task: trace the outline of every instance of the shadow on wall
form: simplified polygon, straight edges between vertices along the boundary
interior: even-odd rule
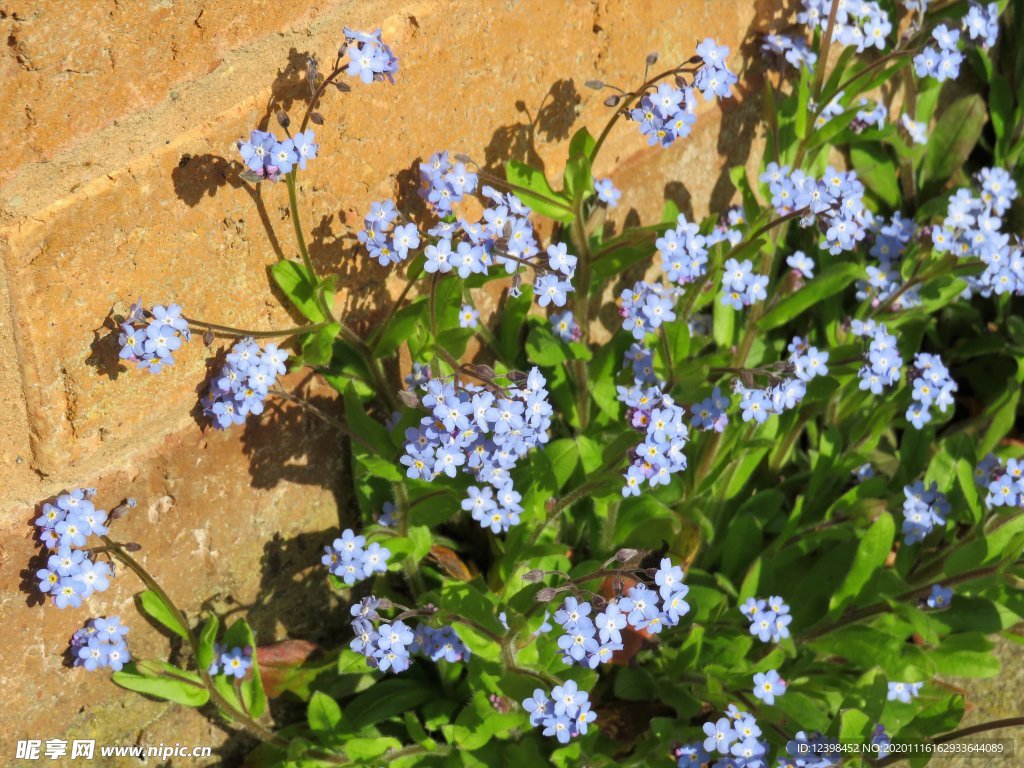
[[[541,100],[535,116],[531,116],[527,105],[522,99],[515,103],[516,110],[525,115],[528,123],[519,122],[500,127],[494,133],[484,152],[483,167],[492,173],[503,175],[505,163],[510,160],[522,161],[544,172],[544,164],[536,148],[536,139],[538,135],[544,142],[555,142],[568,139],[577,116],[577,108],[582,100],[572,79],[560,79],[553,83]]]
[[[318,222],[307,233],[309,254],[320,276],[336,275],[339,285],[359,286],[359,290],[346,291],[341,298],[340,312],[357,331],[376,317],[388,296],[385,281],[376,279],[376,265],[358,257],[358,243],[355,230],[343,211],[321,215]],[[298,257],[292,239],[290,222],[278,222],[288,230],[279,235],[264,198],[264,184],[248,182],[241,176],[246,167],[237,159],[205,154],[196,156],[183,155],[171,175],[176,196],[191,208],[197,206],[207,197],[213,198],[225,185],[244,190],[250,196],[273,253],[280,260]],[[276,117],[281,112],[288,113],[297,125],[306,108],[311,91],[308,78],[310,53],[292,48],[288,60],[271,85],[271,94],[256,128],[281,134]],[[268,276],[268,284],[281,304],[288,309],[297,323],[305,321]],[[404,182],[400,174],[399,187]],[[414,183],[418,186],[418,174]]]

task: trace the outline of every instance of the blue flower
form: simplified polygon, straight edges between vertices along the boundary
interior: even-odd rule
[[[248,141],[238,141],[238,148],[243,160],[249,169],[255,173],[262,175],[270,161],[271,151],[276,143],[274,136],[268,132],[253,130]]]
[[[781,679],[776,670],[771,670],[766,673],[756,673],[753,678],[754,686],[753,692],[754,696],[770,705],[774,704],[776,697],[783,695],[786,691],[787,685],[785,681]]]
[[[732,727],[732,722],[727,718],[722,717],[714,723],[704,723],[703,728],[706,737],[703,743],[703,749],[709,753],[718,752],[724,755],[729,755],[731,747],[736,738],[736,733]]]
[[[815,266],[814,261],[807,256],[803,251],[796,251],[786,259],[786,264],[804,277],[810,279],[814,277],[814,272]]]
[[[270,161],[280,174],[288,174],[292,169],[293,165],[299,162],[299,156],[295,148],[293,140],[289,138],[284,141],[275,143],[270,152]]]
[[[297,133],[292,140],[299,167],[302,170],[306,170],[307,161],[317,157],[318,147],[314,140],[315,138],[313,130],[306,131]]]
[[[999,9],[997,4],[993,2],[986,5],[972,3],[970,8],[963,20],[964,27],[972,41],[981,40],[981,44],[986,48],[990,48],[995,45],[998,34],[998,25]]]
[[[526,699],[522,702],[523,709],[530,714],[530,723],[533,727],[542,724],[545,719],[553,714],[553,704],[542,689],[535,689],[533,696]]]
[[[887,700],[892,701],[898,701],[902,703],[908,703],[914,698],[918,696],[923,683],[888,682]]]
[[[398,70],[398,60],[388,45],[383,42],[380,28],[372,33],[360,32],[345,28],[346,45],[342,50],[347,51],[349,60],[347,74],[352,77],[359,77],[365,84],[386,79],[394,84],[394,76]]]
[[[953,597],[953,590],[950,588],[944,588],[937,584],[932,586],[931,594],[928,597],[926,603],[929,608],[935,609],[948,607]]]
[[[610,207],[617,207],[620,198],[622,193],[617,189],[609,178],[594,180],[594,186],[596,194],[599,200]]]
[[[911,485],[904,487],[905,501],[903,507],[904,518],[902,528],[904,535],[904,543],[908,546],[921,541],[938,526],[944,526],[951,507],[945,496],[937,490],[937,484],[933,482],[927,489],[920,480]]]
[[[247,672],[252,665],[252,648],[248,646],[244,648],[236,647],[221,654],[219,661],[224,675],[228,676],[232,676],[238,679],[244,678]]]

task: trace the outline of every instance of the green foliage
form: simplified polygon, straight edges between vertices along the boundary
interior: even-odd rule
[[[310,564],[302,578],[327,580],[333,603],[309,608],[347,615],[367,595],[384,598],[372,623],[420,627],[420,656],[397,676],[366,662],[348,629],[328,648],[253,669],[241,682],[208,672],[216,646],[257,648],[257,639],[243,619],[226,629],[211,615],[196,634],[168,601],[149,588],[138,596],[139,609],[195,653],[181,667],[139,660],[113,676],[125,688],[194,707],[211,701],[230,719],[263,736],[268,696],[303,705],[305,717],[285,724],[248,758],[251,766],[323,766],[670,765],[674,746],[703,741],[702,724],[717,721],[731,703],[755,715],[773,755],[799,730],[867,742],[879,724],[896,740],[931,739],[957,728],[966,706],[960,680],[1000,674],[992,643],[1024,619],[1024,503],[1000,505],[988,486],[1021,459],[1019,417],[1024,371],[1024,324],[1020,296],[978,289],[975,279],[991,265],[936,245],[952,197],[983,168],[1004,167],[1024,190],[1024,56],[1007,45],[969,50],[956,88],[913,77],[911,59],[935,25],[961,11],[944,7],[889,55],[842,46],[817,73],[805,67],[766,79],[762,100],[764,156],[727,169],[735,211],[715,211],[687,233],[707,260],[700,274],[669,281],[666,239],[692,219],[678,194],[646,225],[631,210],[618,218],[597,195],[604,139],[644,94],[700,65],[686,61],[633,92],[593,83],[613,110],[601,138],[580,126],[562,149],[563,169],[507,160],[504,182],[482,171],[479,180],[514,193],[535,214],[539,254],[509,255],[505,234],[487,244],[488,274],[425,271],[431,237],[416,217],[424,242],[397,266],[410,289],[373,316],[378,324],[364,341],[334,309],[335,278],[314,275],[300,234],[301,261],[280,261],[269,269],[275,284],[310,325],[297,330],[302,363],[339,393],[337,407],[315,412],[342,432],[344,523],[390,551],[387,569],[352,586]],[[398,393],[411,361],[423,375],[501,397],[536,369],[552,417],[543,439],[511,468],[519,521],[497,536],[463,504],[481,486],[497,426],[444,427],[452,413],[427,413],[416,387]],[[551,616],[568,596],[591,602],[595,614],[639,584],[657,592],[664,559],[683,567],[687,592],[679,626],[629,628],[612,664],[569,664]],[[761,173],[773,162],[819,179],[829,167],[850,169],[865,189],[821,210],[779,203]],[[532,726],[523,700],[571,680],[588,694],[599,719],[563,745]],[[400,461],[419,426],[454,437],[491,430],[458,472],[423,480]],[[548,306],[528,280],[554,274],[540,243],[564,244],[577,260],[565,306]],[[898,88],[900,108],[927,124],[927,142],[914,143],[899,122],[864,126],[861,98],[884,99]],[[671,313],[633,335],[618,317],[636,284],[670,297]],[[765,296],[736,310],[723,300],[723,271],[733,258],[767,280]],[[655,455],[682,437],[655,426],[652,401],[686,421],[685,469],[658,476]],[[936,354],[956,385],[920,425],[912,417],[930,356]],[[854,243],[829,250],[829,217],[847,202],[867,207]],[[861,372],[881,350],[899,357],[900,376],[877,388]],[[768,598],[788,604],[767,641],[746,613]],[[760,698],[753,676],[778,670],[788,687],[770,704]],[[883,323],[896,349],[874,349],[858,328]],[[562,337],[548,316],[558,309],[582,322],[575,335]],[[798,358],[809,344],[829,370],[815,377]],[[731,395],[724,420],[703,419],[709,401]],[[798,249],[814,258],[814,276],[786,265]],[[896,683],[923,685],[907,702],[889,694]],[[463,304],[482,310],[478,326],[460,327]],[[630,465],[647,474],[635,494],[623,480]],[[451,649],[434,653],[424,635],[443,631]],[[1005,214],[1006,231],[1024,221],[1019,199]],[[1007,28],[1024,32],[1024,15],[1014,10],[1004,20]],[[926,532],[914,528],[920,503],[930,515]],[[384,502],[395,504],[393,526],[379,518]],[[935,590],[948,586],[954,597],[936,603]],[[1005,256],[1020,258],[1019,246],[1007,242]],[[812,46],[822,56],[824,33],[818,31]],[[465,210],[443,216],[456,228]],[[914,231],[897,243],[902,221]],[[787,383],[799,392],[784,406]]]

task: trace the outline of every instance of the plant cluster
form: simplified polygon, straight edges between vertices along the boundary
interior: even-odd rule
[[[348,31],[330,72],[309,61],[307,102],[296,132],[287,113],[277,114],[283,137],[260,128],[238,143],[243,183],[286,186],[298,258],[275,262],[268,273],[305,324],[282,330],[236,329],[183,315],[178,304],[132,307],[120,322],[122,358],[162,376],[191,331],[237,339],[203,391],[202,412],[219,429],[259,417],[267,397],[285,398],[332,425],[350,445],[355,509],[343,533],[324,532],[323,574],[347,609],[352,633],[265,690],[259,644],[242,618],[222,632],[219,616],[188,617],[136,559],[83,490],[44,503],[37,525],[51,557],[38,586],[64,608],[106,588],[115,561],[143,580],[139,609],[187,645],[182,663],[130,659],[118,617],[91,620],[71,641],[77,665],[110,669],[119,686],[191,706],[206,705],[259,739],[251,765],[559,765],[748,768],[885,764],[898,741],[943,743],[999,726],[1022,725],[1022,717],[958,730],[965,696],[950,680],[999,673],[990,636],[1011,633],[1024,616],[1024,468],[1016,423],[1024,371],[1022,203],[1018,187],[1024,180],[1024,57],[1011,44],[1024,33],[1024,14],[1001,3],[802,0],[795,28],[763,38],[763,157],[730,170],[736,204],[700,220],[667,199],[661,220],[617,229],[606,216],[632,194],[593,172],[610,132],[627,121],[655,151],[672,152],[691,133],[703,104],[734,96],[728,48],[704,38],[690,57],[661,71],[650,53],[637,86],[588,81],[611,112],[596,138],[584,127],[573,135],[559,189],[538,169],[512,159],[501,173],[444,149],[418,164],[422,209],[406,212],[390,199],[371,204],[354,255],[377,275],[400,274],[407,284],[367,335],[336,311],[337,276],[316,273],[301,223],[298,180],[316,172],[318,104],[328,89],[349,90],[342,77],[399,87],[398,60],[380,35]],[[312,371],[338,392],[340,418],[287,391],[287,369]],[[306,701],[305,722],[268,724],[267,692]],[[493,318],[477,310],[483,290],[502,298]],[[842,755],[853,742],[873,749],[873,757]]]

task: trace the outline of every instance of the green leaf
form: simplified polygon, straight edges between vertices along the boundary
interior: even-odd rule
[[[635,245],[618,245],[612,247],[593,261],[592,266],[592,273],[595,278],[602,281],[621,273],[633,266],[650,258],[656,252],[652,241]]]
[[[163,626],[182,638],[187,640],[189,636],[187,627],[183,625],[175,614],[170,605],[163,600],[159,595],[151,590],[146,590],[136,596],[140,610]]]
[[[302,263],[286,260],[282,260],[269,267],[270,274],[282,291],[302,314],[312,322],[321,322],[326,318],[317,300],[317,283],[315,277],[309,274]],[[330,303],[333,292],[324,292]]]
[[[571,223],[574,217],[568,203],[552,189],[543,173],[517,160],[509,160],[506,164],[506,177],[509,182],[531,191],[527,192],[521,189],[514,190],[516,195],[529,207],[537,213],[563,223]]]
[[[144,660],[126,664],[123,669],[112,674],[112,680],[118,685],[129,690],[192,707],[203,706],[209,699],[209,693],[199,677],[193,673],[181,670],[165,662],[153,660]]]
[[[349,428],[364,438],[377,449],[378,455],[391,455],[393,449],[387,431],[383,425],[370,418],[366,413],[364,405],[356,393],[354,386],[350,381],[345,388],[343,397],[344,401],[346,421]],[[353,443],[354,448],[358,449],[358,445]]]
[[[594,190],[594,185],[589,158],[585,155],[581,154],[571,156],[567,162],[564,174],[565,195],[574,199],[585,197]]]
[[[900,205],[900,187],[893,160],[884,146],[877,143],[854,144],[850,150],[851,161],[858,176],[871,191],[890,208],[898,209]]]
[[[568,438],[562,438],[549,443],[543,450],[544,456],[548,458],[557,486],[552,490],[555,494],[562,489],[571,477],[579,464],[579,449],[575,440]]]
[[[402,474],[393,462],[387,460],[375,455],[369,454],[361,454],[358,458],[359,463],[363,465],[369,472],[372,476],[381,478],[390,482],[401,482],[403,478]]]
[[[947,636],[931,653],[938,674],[953,677],[992,677],[998,675],[1001,669],[1000,661],[991,651],[992,645],[980,631]]]
[[[197,666],[201,669],[208,669],[215,657],[215,643],[219,627],[219,618],[215,615],[211,614],[204,625],[199,635],[198,641]]]
[[[807,282],[804,287],[780,301],[760,319],[758,326],[763,330],[771,330],[784,324],[802,314],[815,305],[832,297],[844,290],[849,284],[859,277],[863,277],[863,266],[851,263],[838,263],[830,267],[819,276]]]
[[[439,332],[437,339],[437,346],[446,350],[452,358],[458,360],[465,352],[470,338],[472,338],[475,332],[473,328],[469,328],[451,327]]]
[[[732,345],[737,311],[733,309],[731,305],[723,303],[720,296],[716,295],[713,300],[713,337],[717,345],[723,349],[727,349]]]
[[[993,127],[997,140],[1001,142],[1007,134],[1007,128],[1013,125],[1014,103],[1012,89],[1007,78],[1001,74],[997,73],[992,80],[988,107]]]
[[[312,730],[318,732],[332,732],[342,720],[342,714],[339,704],[331,697],[320,691],[315,691],[312,695],[307,706],[307,721]]]
[[[439,693],[433,686],[424,680],[417,680],[405,678],[382,679],[347,704],[346,709],[345,728],[353,732],[357,732],[384,719],[400,715],[438,697]]]
[[[585,126],[577,130],[570,140],[569,149],[569,157],[583,155],[589,158],[596,145],[596,141]]]
[[[929,139],[921,171],[921,187],[937,187],[942,185],[963,166],[981,135],[986,120],[987,112],[984,99],[976,94],[970,94],[959,99],[946,109],[933,130]]]
[[[546,325],[538,323],[533,325],[527,337],[526,344],[526,350],[529,360],[541,366],[551,366],[558,365],[566,361],[569,357],[566,345],[552,333]]]
[[[877,572],[882,568],[891,549],[895,535],[895,523],[891,513],[883,512],[866,531],[859,542],[852,566],[843,582],[833,595],[829,607],[830,611],[839,611],[851,601],[855,600],[872,581]]]
[[[328,364],[333,356],[334,342],[340,332],[340,324],[336,323],[329,324],[306,336],[302,346],[302,357],[307,365],[320,366]]]
[[[425,317],[427,302],[425,298],[419,298],[395,313],[376,341],[373,349],[375,356],[382,357],[393,353],[408,338],[413,334],[417,326]]]

